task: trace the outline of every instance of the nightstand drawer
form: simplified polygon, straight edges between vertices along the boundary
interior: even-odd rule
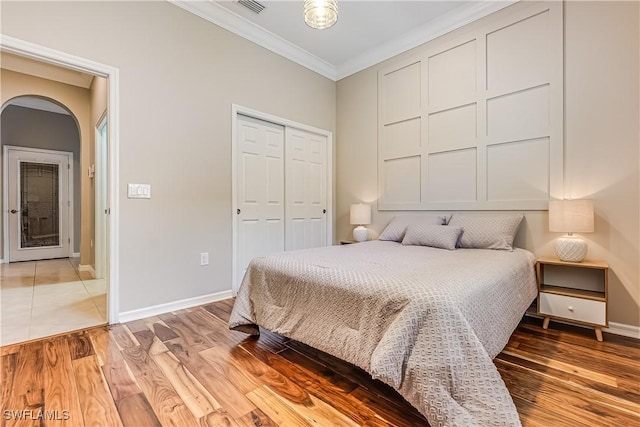
[[[539,308],[540,314],[548,315],[598,325],[606,325],[606,304],[605,302],[547,293],[541,292],[539,295]]]

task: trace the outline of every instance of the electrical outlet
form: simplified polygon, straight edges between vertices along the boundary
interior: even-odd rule
[[[209,263],[209,253],[207,252],[205,252],[200,254],[200,260],[201,266],[208,265]]]

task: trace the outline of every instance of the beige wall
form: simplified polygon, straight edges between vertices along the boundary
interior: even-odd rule
[[[74,163],[79,162],[78,177],[74,176],[74,181],[80,184],[80,188],[74,187],[75,195],[80,197],[82,203],[79,210],[76,205],[74,220],[75,224],[85,224],[89,199],[87,198],[89,182],[85,172],[88,159],[88,146],[90,141],[89,112],[89,90],[82,88],[7,70],[0,70],[0,105],[4,105],[7,101],[19,96],[28,95],[34,95],[46,97],[55,100],[64,105],[74,114],[80,133],[80,154],[79,159],[74,159]],[[80,263],[84,264],[88,262],[90,237],[85,228],[81,226],[79,236],[79,248],[75,245],[74,252],[79,250],[81,255]],[[76,232],[73,239],[77,241],[78,233]],[[2,143],[11,144],[10,140]]]
[[[565,192],[567,198],[594,198],[596,213],[595,233],[586,235],[590,245],[589,258],[606,259],[610,265],[610,321],[636,326],[640,325],[639,242],[639,130],[639,14],[637,2],[584,2],[573,1],[565,3]],[[342,80],[337,83],[336,217],[338,238],[348,238],[351,232],[348,215],[350,204],[358,201],[375,202],[377,195],[377,70],[386,64],[417,53],[423,46]],[[553,240],[559,235],[548,232],[546,212],[527,212],[526,221],[516,242],[540,255],[553,255]],[[372,230],[380,231],[395,212],[377,212],[374,206]],[[507,13],[527,5],[517,4],[497,13]],[[443,37],[454,37],[462,31],[470,30],[468,26]]]
[[[231,104],[233,103],[335,132],[335,83],[166,2],[12,2],[2,1],[1,31],[8,35],[116,67],[120,69],[120,157],[119,161],[120,197],[120,311],[127,311],[231,289],[232,224],[231,199]],[[126,199],[126,183],[150,183],[153,197],[149,200]],[[199,266],[200,252],[210,252],[210,265]]]

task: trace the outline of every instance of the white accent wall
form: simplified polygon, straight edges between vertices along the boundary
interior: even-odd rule
[[[532,3],[529,7],[511,8],[509,12],[491,15],[467,30],[429,43],[413,55],[378,69],[378,210],[461,209],[546,209],[549,198],[563,198],[563,154],[563,8],[560,2]]]

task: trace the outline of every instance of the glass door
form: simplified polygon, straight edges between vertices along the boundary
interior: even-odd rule
[[[51,164],[20,161],[20,216],[20,248],[34,248],[60,246],[59,177],[59,164]]]
[[[68,257],[70,244],[69,227],[70,202],[69,195],[70,154],[56,152],[9,149],[9,231],[10,261],[18,261],[64,257]]]

